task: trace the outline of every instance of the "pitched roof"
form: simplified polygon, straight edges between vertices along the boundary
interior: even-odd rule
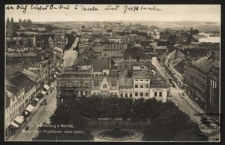
[[[135,79],[149,79],[149,75],[148,71],[139,70],[137,71],[133,71],[133,76],[131,76]]]
[[[28,77],[33,81],[34,81],[41,76],[38,75],[40,74],[35,73],[32,71],[24,69],[22,72],[24,74]]]
[[[133,79],[131,78],[119,78],[119,86],[122,87],[127,88],[125,87],[132,88],[133,86]]]
[[[25,88],[25,93],[29,91],[29,90],[35,86],[35,84],[29,77],[28,78],[25,74],[21,73],[19,74],[10,80],[11,83],[16,86],[21,88]]]
[[[132,60],[133,59],[136,59],[139,55],[140,61],[142,59],[147,60],[145,59],[149,60],[152,58],[149,56],[143,51],[139,48],[128,48],[124,53],[124,58],[125,60],[129,60],[130,56]]]
[[[176,65],[173,67],[181,74],[185,73],[184,72],[184,69],[185,61],[183,60],[181,61]]]
[[[208,73],[212,66],[218,65],[219,63],[219,61],[218,60],[210,59],[207,57],[201,57],[201,58],[193,62],[192,65],[197,68],[201,70],[202,72],[207,73]]]
[[[168,82],[163,79],[163,78],[160,74],[156,73],[155,75],[151,73],[150,74],[150,88],[169,88],[170,86]]]
[[[155,49],[167,49],[167,46],[156,46]]]
[[[77,65],[81,65],[79,66],[84,65],[89,65],[93,66],[93,69],[95,72],[98,71],[96,72],[101,71],[104,69],[109,69],[109,62],[111,61],[104,59],[86,59],[85,61],[84,59],[82,63],[82,61],[77,64]]]

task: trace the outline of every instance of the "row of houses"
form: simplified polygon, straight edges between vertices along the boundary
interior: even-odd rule
[[[165,53],[162,57],[162,61],[161,61],[170,77],[177,83],[179,87],[184,89],[190,98],[194,101],[199,104],[200,107],[204,110],[209,113],[217,113],[218,115],[219,109],[219,88],[220,84],[219,73],[220,62],[218,56],[219,55],[214,54],[217,52],[211,51],[209,55],[201,57],[196,60],[188,53],[185,54],[185,53],[178,49],[174,49],[173,51]]]
[[[170,90],[170,86],[168,82],[158,73],[153,65],[151,65],[151,58],[138,48],[129,48],[124,52],[123,60],[117,61],[116,62],[116,58],[110,57],[104,59],[98,56],[94,57],[95,58],[90,57],[90,51],[86,51],[86,54],[81,55],[77,59],[73,66],[66,68],[62,71],[58,77],[58,85],[61,92],[58,96],[58,105],[61,105],[63,102],[63,98],[67,93],[72,94],[76,96],[85,96],[100,95],[104,97],[114,96],[123,97],[127,97],[135,99],[139,98],[143,98],[147,99],[156,97],[156,98],[165,102],[168,98]]]
[[[24,70],[19,73],[11,79],[5,81],[5,138],[8,138],[14,131],[16,129],[26,120],[26,115],[33,111],[34,105],[34,101],[39,101],[38,97],[37,99],[37,94],[39,94],[40,92],[44,93],[43,89],[44,87],[46,91],[50,88],[47,84],[47,77],[45,73],[32,71],[24,69]]]

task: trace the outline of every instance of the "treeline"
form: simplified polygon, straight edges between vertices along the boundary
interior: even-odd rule
[[[29,19],[22,19],[24,20],[19,19],[19,24],[25,27],[28,27],[32,25],[34,23]]]

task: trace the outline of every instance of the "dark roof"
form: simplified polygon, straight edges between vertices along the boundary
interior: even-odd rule
[[[103,59],[86,59],[85,61],[84,59],[82,63],[82,61],[76,65],[89,65],[93,66],[93,70],[96,71],[102,71],[104,69],[109,69],[109,60]]]
[[[197,68],[201,70],[202,72],[207,73],[208,73],[212,66],[218,65],[219,63],[219,61],[214,59],[210,59],[209,57],[201,57],[201,58],[193,62],[192,65]]]
[[[155,75],[152,73],[150,73],[150,88],[169,88],[170,86],[168,82],[164,79],[163,78],[157,71]]]
[[[13,85],[6,85],[6,90],[16,95],[18,93],[19,89],[20,88],[18,88]]]
[[[10,80],[11,83],[16,86],[21,88],[25,88],[25,93],[29,91],[31,88],[35,86],[35,84],[29,77],[28,78],[25,74],[21,73],[19,74]]]
[[[141,45],[144,46],[150,46],[150,43],[152,43],[152,41],[145,41],[141,42]]]
[[[152,58],[149,56],[143,51],[139,48],[129,48],[127,49],[126,50],[124,54],[124,58],[125,60],[129,60],[130,56],[131,58],[132,59],[136,59],[138,56],[140,60],[144,60],[142,59],[146,60],[150,60]]]
[[[185,73],[184,72],[184,67],[185,61],[184,60],[180,61],[176,66],[173,67],[181,74]]]

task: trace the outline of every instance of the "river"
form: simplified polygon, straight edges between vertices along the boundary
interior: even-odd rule
[[[216,43],[220,43],[220,37],[213,37],[209,36],[213,34],[209,33],[200,33],[198,34],[206,36],[206,38],[201,38],[197,41],[202,42],[207,42]]]

